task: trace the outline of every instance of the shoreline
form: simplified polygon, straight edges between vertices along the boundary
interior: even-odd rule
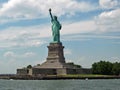
[[[72,79],[70,80],[74,79],[72,80],[77,79],[75,80],[79,79],[84,80],[99,79],[120,79],[120,76],[110,76],[106,75],[108,76],[104,75],[100,76],[96,76],[92,75],[94,76],[89,75],[85,76],[84,75],[82,76],[73,75],[75,76],[64,75],[56,76],[57,75],[47,76],[36,76],[22,75],[9,75],[11,76],[7,75],[3,75],[5,76],[0,76],[0,79],[13,80],[68,80]]]

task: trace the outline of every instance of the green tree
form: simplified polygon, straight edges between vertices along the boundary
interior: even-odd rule
[[[81,65],[79,65],[75,64],[75,65],[77,68],[81,68]]]
[[[94,74],[98,74],[97,65],[97,63],[93,63],[92,66],[92,73]]]
[[[116,62],[117,63],[113,63],[112,74],[115,75],[120,75],[120,63]]]
[[[28,69],[32,68],[32,65],[28,65],[27,67]]]
[[[113,64],[112,63],[107,61],[108,62],[104,61],[101,61],[93,64],[92,65],[92,73],[95,74],[99,74],[108,75],[112,74],[112,71],[111,73]]]
[[[37,64],[37,66],[40,66],[40,64]]]

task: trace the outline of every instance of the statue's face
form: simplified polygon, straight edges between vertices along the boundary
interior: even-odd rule
[[[57,20],[57,16],[54,16],[54,20]]]

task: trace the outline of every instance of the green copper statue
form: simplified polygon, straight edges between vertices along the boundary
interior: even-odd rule
[[[62,26],[61,25],[57,19],[57,16],[53,16],[51,12],[51,9],[49,9],[50,17],[51,15],[52,28],[52,33],[53,39],[53,43],[59,43],[60,41],[60,30]]]

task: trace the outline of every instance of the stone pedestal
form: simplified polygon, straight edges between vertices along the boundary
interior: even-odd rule
[[[50,45],[48,47],[48,54],[46,62],[45,62],[38,67],[41,68],[54,68],[52,69],[60,68],[64,68],[65,67],[65,63],[64,52],[63,53],[64,46],[62,46],[62,43],[50,43]]]
[[[62,43],[50,43],[50,45],[48,47],[48,54],[47,61],[54,62],[52,63],[56,62],[65,63],[64,53],[63,52],[64,46],[62,46]]]

